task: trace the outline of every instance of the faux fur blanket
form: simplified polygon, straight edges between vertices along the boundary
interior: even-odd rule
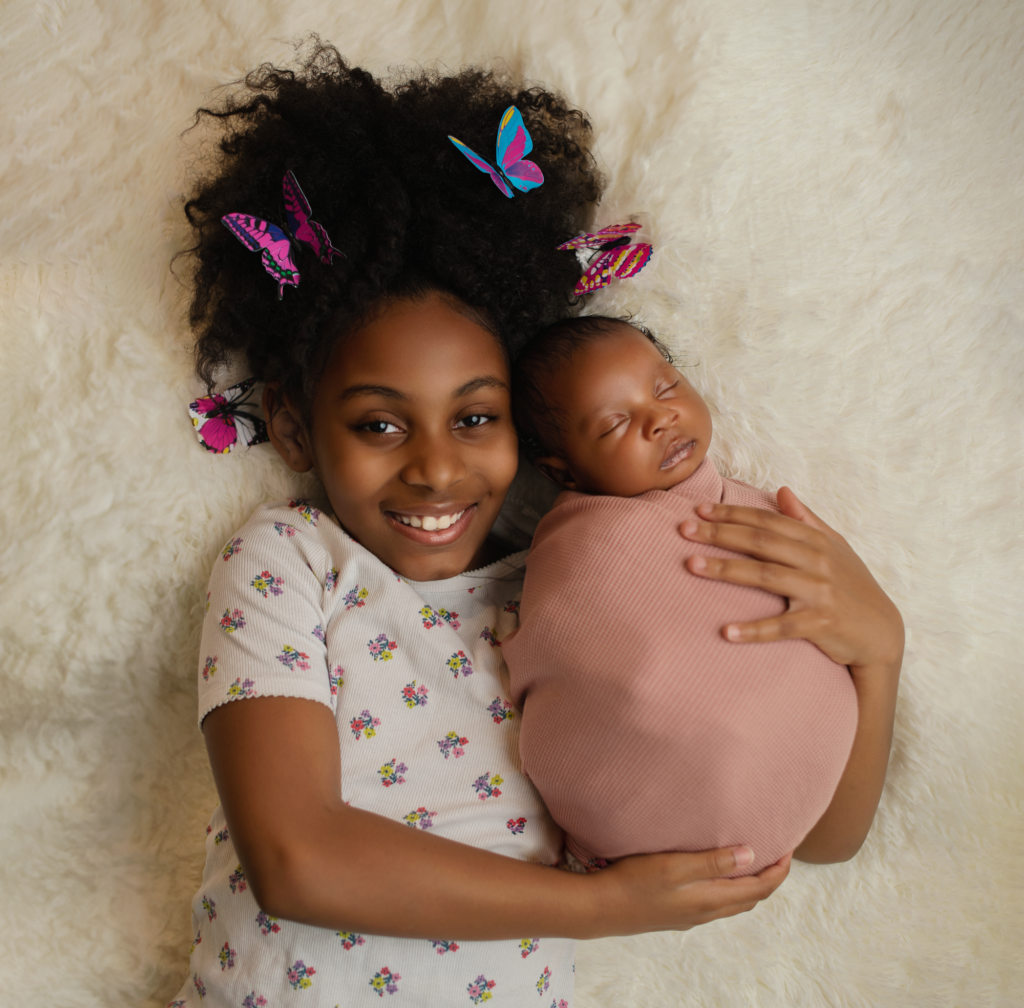
[[[855,860],[833,868],[797,865],[781,890],[752,913],[692,930],[583,943],[576,963],[579,1008],[642,1006],[1019,1006],[1024,1000],[1022,953],[1022,498],[1024,6],[1007,0],[774,0],[522,0],[518,4],[469,0],[178,0],[9,0],[0,18],[0,270],[4,475],[0,488],[0,738],[1,1005],[5,1008],[156,1008],[183,980],[190,940],[189,901],[201,875],[204,825],[216,800],[202,740],[194,726],[199,612],[214,552],[259,502],[302,489],[267,445],[236,457],[212,457],[199,448],[184,408],[199,387],[190,374],[182,289],[168,265],[187,240],[180,206],[195,140],[178,136],[209,92],[263,60],[289,60],[291,40],[313,29],[377,73],[407,62],[504,62],[515,72],[561,89],[592,115],[610,188],[597,224],[638,216],[657,252],[641,276],[603,291],[594,309],[636,312],[675,347],[715,413],[715,456],[724,473],[764,486],[788,484],[855,544],[905,614],[909,638],[890,775],[875,826]]]

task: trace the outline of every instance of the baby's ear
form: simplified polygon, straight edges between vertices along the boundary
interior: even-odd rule
[[[542,474],[562,490],[575,490],[577,486],[577,481],[574,477],[566,460],[554,456],[533,459],[533,464]]]
[[[297,412],[281,392],[280,382],[268,382],[263,391],[263,408],[266,419],[269,439],[288,466],[296,472],[307,472],[313,467],[314,459],[310,449],[308,436]]]

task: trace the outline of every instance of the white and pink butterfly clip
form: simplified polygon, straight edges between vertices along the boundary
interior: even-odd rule
[[[647,243],[630,244],[632,234],[641,229],[642,224],[629,223],[608,226],[595,233],[585,233],[558,246],[557,250],[574,250],[579,254],[585,249],[593,251],[589,256],[582,252],[587,269],[574,288],[574,294],[578,296],[591,293],[609,284],[613,277],[625,279],[634,276],[647,264],[653,253],[653,247]]]
[[[298,286],[301,277],[292,255],[292,240],[300,241],[309,246],[325,265],[330,265],[334,255],[345,255],[333,247],[324,227],[312,219],[312,210],[291,170],[284,174],[282,185],[289,234],[279,226],[255,216],[239,213],[229,213],[221,218],[222,222],[240,242],[252,251],[262,251],[262,261],[265,269],[278,283],[278,301],[283,297],[283,291],[286,285]]]
[[[239,446],[246,447],[268,441],[266,423],[259,417],[241,407],[256,405],[247,401],[257,379],[251,377],[219,393],[201,397],[189,405],[189,413],[200,443],[209,451],[215,453],[226,453]]]

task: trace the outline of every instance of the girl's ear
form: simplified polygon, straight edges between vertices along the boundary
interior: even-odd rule
[[[557,486],[565,490],[576,490],[577,482],[565,460],[554,456],[533,459],[534,466],[546,477]]]
[[[265,384],[262,402],[269,439],[288,466],[294,471],[303,473],[308,471],[315,465],[308,436],[297,411],[293,409],[286,396],[282,395],[280,382],[275,381]]]

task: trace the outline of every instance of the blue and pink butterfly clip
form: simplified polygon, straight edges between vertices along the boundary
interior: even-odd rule
[[[533,149],[532,139],[523,122],[522,114],[512,105],[503,114],[500,120],[496,142],[496,166],[492,165],[455,137],[449,135],[449,139],[456,147],[477,169],[489,175],[493,182],[506,197],[511,198],[515,195],[509,185],[523,192],[539,187],[544,181],[543,173],[537,165],[525,158]]]

